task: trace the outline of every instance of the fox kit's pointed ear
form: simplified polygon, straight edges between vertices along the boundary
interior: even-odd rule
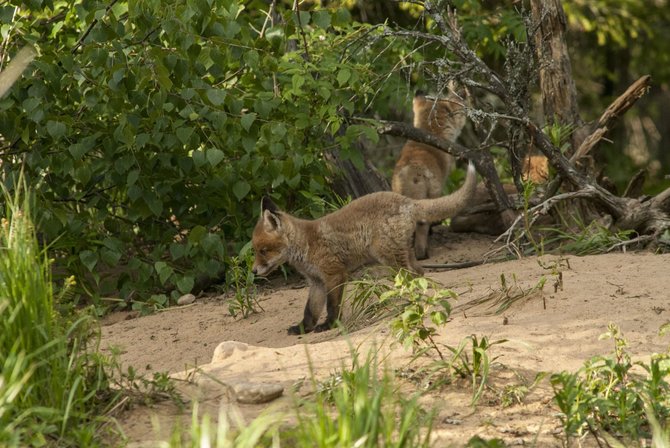
[[[262,200],[261,207],[261,214],[263,222],[264,227],[266,231],[276,231],[281,229],[281,222],[280,218],[278,214],[279,209],[269,197],[264,196]]]
[[[263,212],[266,210],[268,210],[272,212],[277,212],[278,208],[274,203],[268,196],[264,196],[262,199],[261,206],[261,212]]]
[[[262,215],[263,223],[264,227],[267,232],[276,231],[281,231],[281,220],[279,215],[269,210],[265,210]]]

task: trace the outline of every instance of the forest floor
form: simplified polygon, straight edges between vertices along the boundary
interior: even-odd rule
[[[494,359],[487,388],[475,407],[471,406],[472,384],[458,381],[427,393],[421,400],[423,407],[437,411],[434,427],[435,446],[462,446],[473,436],[502,439],[509,445],[564,446],[564,438],[548,375],[534,388],[529,387],[539,372],[577,371],[591,356],[612,354],[613,340],[599,338],[612,322],[621,328],[633,359],[648,359],[650,354],[668,350],[669,339],[658,336],[659,327],[670,319],[670,254],[656,255],[645,251],[579,257],[571,255],[544,255],[450,271],[428,270],[426,275],[458,293],[450,319],[435,341],[455,347],[468,336],[488,337],[490,341],[507,340],[488,349],[489,356]],[[385,351],[385,361],[396,372],[410,372],[411,353],[392,341],[386,321],[343,335],[337,330],[301,336],[288,336],[285,329],[300,320],[308,292],[301,278],[286,279],[277,276],[259,290],[258,302],[264,310],[245,319],[232,317],[228,311],[229,295],[200,296],[194,304],[141,317],[131,313],[113,313],[102,321],[102,348],[114,346],[120,350],[120,362],[148,376],[157,371],[176,373],[196,366],[207,371],[215,348],[223,341],[239,341],[253,346],[242,356],[234,356],[214,369],[221,378],[278,383],[289,386],[313,375],[322,381],[343,365],[351,365],[350,349],[355,346],[364,360],[366,346]],[[116,417],[132,446],[152,446],[156,440],[167,440],[176,421],[188,422],[191,418],[191,407],[180,408],[168,399],[150,406],[136,406]],[[455,234],[438,227],[431,237],[431,263],[450,263],[477,260],[492,247],[493,238],[476,234]],[[509,286],[515,283],[527,292],[545,278],[544,290],[512,303],[504,312],[496,313],[497,304],[482,299],[501,289],[503,273]],[[266,405],[234,404],[248,420],[267,408],[292,409],[295,401],[288,391],[280,398]],[[230,402],[227,394],[201,393],[198,398],[200,411],[216,416],[221,405]],[[186,381],[179,384],[188,402],[197,395]],[[528,386],[528,394],[507,406],[504,400]],[[405,387],[420,389],[426,385],[406,380]],[[584,439],[581,446],[595,446],[594,440]]]

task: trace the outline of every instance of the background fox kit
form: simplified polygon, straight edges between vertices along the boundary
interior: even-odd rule
[[[284,263],[288,263],[297,269],[308,281],[310,288],[302,322],[288,329],[289,334],[328,330],[339,317],[343,289],[348,273],[365,264],[374,263],[404,268],[422,275],[423,269],[417,264],[412,243],[415,226],[418,221],[433,222],[443,220],[461,211],[470,201],[475,191],[476,177],[474,166],[470,164],[464,185],[453,194],[434,199],[416,200],[391,192],[379,192],[367,195],[353,201],[341,209],[316,220],[305,220],[294,217],[282,211],[267,197],[262,200],[260,217],[253,231],[252,242],[255,254],[253,273],[263,277]],[[327,305],[327,319],[321,326],[316,324],[326,301]]]
[[[435,198],[441,196],[446,178],[454,167],[454,157],[431,146],[408,140],[401,152],[400,157],[395,166],[392,179],[392,191],[416,199]],[[464,99],[451,91],[445,99],[430,99],[418,91],[413,101],[414,127],[418,128],[450,141],[455,141],[466,123]],[[427,245],[430,222],[423,221],[417,224],[415,240],[416,258],[421,259],[427,258]]]

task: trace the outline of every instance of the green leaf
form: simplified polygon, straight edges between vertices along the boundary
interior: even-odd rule
[[[447,322],[447,318],[448,318],[447,314],[441,311],[433,311],[431,314],[431,319],[434,324],[439,325],[443,325]]]
[[[319,27],[324,29],[329,27],[331,23],[331,16],[328,10],[319,10],[312,13],[312,20],[313,24]]]
[[[168,279],[172,276],[174,272],[173,268],[166,263],[167,262],[159,261],[154,263],[154,267],[159,277],[161,284],[164,285]]]
[[[89,148],[88,148],[84,145],[81,143],[76,143],[69,146],[68,150],[72,156],[75,160],[81,160],[84,155],[88,152]]]
[[[348,68],[344,68],[339,71],[337,75],[337,80],[340,87],[344,86],[350,78],[351,76],[351,72]]]
[[[138,149],[140,149],[144,147],[150,140],[150,135],[146,133],[141,133],[136,136],[135,143]]]
[[[280,123],[273,123],[271,127],[273,137],[274,137],[278,140],[283,139],[286,134],[287,130],[286,126],[284,123],[278,122]]]
[[[204,267],[205,272],[211,277],[215,277],[220,274],[220,272],[222,268],[222,263],[221,263],[216,260],[211,259],[207,260]]]
[[[255,121],[257,114],[253,112],[249,113],[247,113],[242,116],[240,120],[241,126],[246,130],[244,131],[249,131],[250,128],[254,121]]]
[[[177,287],[179,291],[183,294],[185,294],[189,293],[193,289],[194,283],[194,277],[190,276],[182,276],[177,282]]]
[[[169,248],[172,259],[173,260],[175,261],[181,258],[186,254],[188,247],[186,244],[180,243],[172,243]]]
[[[310,13],[306,11],[299,11],[299,16],[293,12],[293,17],[294,23],[296,27],[303,27],[309,24],[310,18]]]
[[[305,77],[300,74],[294,74],[292,77],[292,86],[293,90],[297,91],[303,86],[305,82]]]
[[[251,69],[258,69],[259,61],[259,56],[257,51],[253,50],[249,50],[244,52],[244,54],[243,58],[246,65]]]
[[[43,101],[38,98],[33,98],[32,97],[23,101],[22,105],[26,112],[30,112],[32,111],[39,106],[42,102]]]
[[[195,130],[191,127],[181,127],[176,130],[176,134],[179,139],[182,143],[183,144],[187,144],[190,138],[194,131]]]
[[[144,201],[151,211],[155,216],[161,216],[163,209],[163,203],[159,197],[153,192],[145,192],[143,196]]]
[[[61,122],[50,120],[47,123],[47,131],[53,138],[57,140],[64,136],[66,132],[66,125]]]
[[[90,250],[85,250],[79,253],[79,257],[81,261],[88,270],[92,272],[96,265],[98,261],[98,255]]]
[[[247,182],[243,180],[238,180],[233,186],[233,192],[237,198],[238,200],[242,200],[249,192],[251,188],[248,182]]]
[[[221,89],[208,89],[206,94],[208,99],[213,105],[218,106],[224,103],[226,96],[226,91]]]
[[[217,148],[209,148],[206,152],[206,157],[208,161],[212,167],[216,167],[224,158],[225,157],[225,153],[221,150]]]
[[[220,258],[224,258],[224,247],[220,237],[216,234],[212,233],[208,233],[201,241],[202,246],[206,253],[210,256],[217,256]]]
[[[101,254],[101,260],[109,266],[116,266],[121,258],[122,254],[120,252],[112,250],[106,248],[102,248],[100,252]]]
[[[132,170],[127,174],[126,184],[129,188],[135,184],[139,177],[140,171],[138,170]]]
[[[191,155],[195,164],[196,168],[200,168],[207,162],[204,151],[197,150],[193,150]]]
[[[191,244],[199,243],[202,239],[207,233],[207,230],[202,226],[199,225],[192,228],[188,236],[188,239]]]
[[[272,155],[277,158],[285,156],[285,148],[283,144],[281,143],[272,143],[269,148]]]

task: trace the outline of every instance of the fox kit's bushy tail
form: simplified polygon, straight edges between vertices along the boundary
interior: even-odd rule
[[[459,213],[472,202],[476,191],[477,178],[475,167],[471,161],[468,166],[465,182],[458,190],[449,195],[438,197],[440,198],[417,200],[419,207],[418,220],[428,222],[437,222],[453,216]]]

